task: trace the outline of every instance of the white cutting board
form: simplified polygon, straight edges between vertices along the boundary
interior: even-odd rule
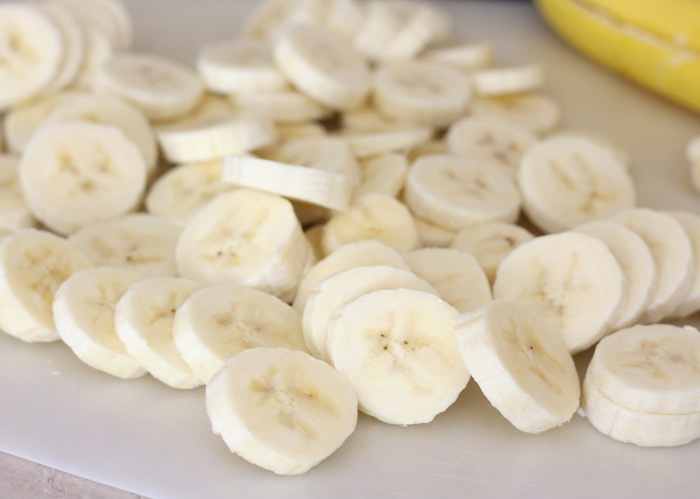
[[[536,436],[518,432],[490,406],[472,381],[453,407],[430,424],[404,428],[391,426],[361,415],[357,430],[337,453],[303,476],[282,478],[249,464],[228,451],[222,440],[212,434],[204,409],[203,390],[176,391],[148,377],[129,381],[116,379],[81,364],[64,344],[31,345],[0,335],[0,450],[145,496],[174,498],[263,497],[598,497],[692,497],[699,487],[700,442],[673,449],[644,449],[614,441],[598,433],[579,415],[563,427]],[[700,195],[692,192],[683,151],[687,140],[700,133],[700,118],[627,83],[591,64],[561,43],[542,24],[530,4],[519,2],[436,1],[436,5],[449,11],[463,36],[494,39],[499,59],[504,63],[542,61],[548,76],[547,92],[565,108],[565,126],[601,132],[631,151],[640,205],[662,209],[686,209],[700,214]],[[226,0],[127,0],[136,26],[136,49],[170,55],[186,63],[193,63],[199,46],[208,42],[232,37],[245,16],[257,2]]]

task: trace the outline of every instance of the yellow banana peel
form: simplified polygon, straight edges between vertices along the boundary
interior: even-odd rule
[[[555,32],[577,49],[600,64],[681,105],[700,113],[700,0],[568,0],[534,0],[542,16]]]

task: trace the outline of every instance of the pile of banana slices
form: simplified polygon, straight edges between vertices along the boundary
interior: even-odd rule
[[[25,342],[63,341],[86,365],[124,379],[149,374],[175,389],[205,386],[207,411],[214,431],[242,458],[279,474],[302,474],[336,451],[355,429],[359,411],[392,425],[426,424],[452,405],[473,377],[493,406],[518,429],[535,434],[565,424],[580,410],[596,428],[613,438],[643,446],[676,446],[700,438],[700,332],[659,322],[683,318],[700,311],[700,215],[638,207],[626,150],[592,133],[558,129],[561,108],[541,91],[545,76],[540,64],[498,66],[490,42],[457,39],[448,17],[429,3],[400,1],[268,0],[257,9],[238,38],[202,48],[194,69],[154,54],[130,52],[132,22],[120,0],[46,0],[0,4],[0,111],[7,152],[0,155],[0,330]],[[582,390],[572,355],[596,347]]]

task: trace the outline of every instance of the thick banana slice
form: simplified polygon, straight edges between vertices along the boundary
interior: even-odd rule
[[[282,90],[288,87],[287,80],[276,67],[270,42],[259,40],[242,39],[220,42],[205,46],[200,50],[197,60],[197,69],[207,89],[213,92],[224,94],[253,91],[264,92]]]
[[[38,8],[29,4],[5,3],[0,6],[0,112],[41,93],[56,75],[62,62],[64,46],[61,31],[51,19]]]
[[[393,152],[405,152],[430,140],[433,135],[432,129],[428,128],[402,127],[400,129],[358,134],[359,133],[349,133],[341,135],[348,143],[357,157],[361,159],[364,159],[381,154]]]
[[[579,406],[580,392],[579,377],[572,357],[557,331],[549,323],[540,319],[536,310],[518,303],[504,300],[496,300],[470,313],[461,315],[455,322],[455,333],[461,356],[472,377],[493,406],[519,430],[529,433],[539,433],[561,425],[569,421]]]
[[[349,384],[335,369],[303,352],[276,348],[254,348],[241,353],[234,358],[206,385],[206,408],[214,433],[220,435],[230,450],[253,464],[282,475],[294,475],[304,473],[335,452],[354,431],[357,419],[357,398]]]
[[[376,193],[369,193],[355,199],[347,211],[335,213],[325,224],[322,237],[322,247],[325,254],[330,254],[342,245],[367,239],[374,239],[403,252],[410,251],[419,247],[420,243],[414,220],[407,207],[392,196]]]
[[[646,208],[634,208],[614,215],[610,220],[620,223],[640,236],[650,249],[657,271],[657,280],[646,308],[639,319],[640,323],[656,323],[671,314],[686,298],[691,291],[694,269],[694,258],[692,245],[690,239],[680,223],[674,219],[671,215]]]
[[[95,87],[98,93],[114,94],[130,102],[140,108],[150,120],[167,120],[183,116],[196,107],[203,95],[204,88],[195,72],[170,60],[155,55],[131,53],[120,53],[113,57],[96,72]]]
[[[668,315],[669,318],[683,318],[700,311],[700,217],[691,212],[681,211],[672,211],[667,213],[672,216],[676,221],[680,223],[690,240],[693,252],[693,277],[690,291],[681,304]]]
[[[59,339],[51,309],[55,292],[63,282],[77,271],[91,267],[91,263],[84,255],[62,238],[51,233],[30,228],[26,228],[5,236],[0,242],[0,330],[27,342],[47,342]]]
[[[0,153],[0,226],[10,229],[15,230],[22,228],[35,226],[36,222],[24,198],[18,178],[19,158],[17,157]]]
[[[525,93],[505,96],[489,97],[481,97],[474,100],[471,107],[472,114],[476,116],[485,116],[496,117],[513,122],[535,133],[542,135],[556,128],[561,121],[562,113],[560,106],[553,100],[545,95],[537,93]]]
[[[492,300],[491,286],[483,270],[474,256],[465,252],[450,248],[423,248],[405,254],[404,257],[412,272],[436,288],[440,297],[455,308],[458,312],[463,313],[473,310]]]
[[[477,70],[471,75],[475,90],[481,96],[500,96],[516,94],[521,94],[538,90],[544,85],[544,72],[542,67],[538,64],[529,64],[517,66],[485,69]]]
[[[238,109],[253,112],[263,113],[277,123],[301,123],[325,119],[332,115],[333,111],[313,100],[304,94],[295,90],[284,90],[266,92],[254,91],[235,94],[231,96],[232,104]]]
[[[70,233],[87,224],[121,215],[136,209],[140,202],[146,185],[147,166],[140,150],[119,128],[106,125],[78,121],[42,128],[27,145],[20,164],[20,180],[27,203],[36,217],[52,230],[64,234]]]
[[[461,230],[454,234],[447,245],[451,247],[470,254],[476,258],[491,283],[495,280],[496,272],[501,262],[509,253],[522,244],[534,238],[533,234],[521,226],[509,223],[499,222],[485,222]]]
[[[174,388],[189,389],[200,385],[200,380],[191,370],[176,347],[173,336],[173,324],[176,311],[192,293],[205,286],[201,283],[177,277],[151,277],[136,282],[129,286],[115,305],[114,314],[114,326],[116,334],[122,342],[128,354],[132,357],[155,378]]]
[[[302,322],[304,340],[308,349],[314,356],[328,360],[327,341],[327,335],[332,322],[344,305],[367,293],[382,289],[412,289],[438,295],[437,290],[410,270],[388,265],[380,264],[378,265],[356,266],[337,272],[318,282],[312,289],[308,297],[303,311]]]
[[[459,316],[455,309],[433,294],[409,289],[393,289],[370,292],[345,305],[339,312],[328,332],[327,350],[332,364],[349,380],[357,395],[360,409],[367,414],[390,424],[405,425],[430,422],[452,404],[469,381],[469,374],[458,352],[453,321]]]
[[[609,248],[621,266],[627,285],[627,295],[625,304],[621,309],[618,316],[610,326],[613,331],[627,327],[637,322],[642,314],[646,309],[656,286],[657,276],[656,264],[649,248],[641,237],[621,224],[604,220],[592,222],[576,227],[575,230],[602,240]]]
[[[467,76],[461,71],[442,64],[422,61],[407,61],[383,64],[376,69],[374,77],[374,103],[382,114],[392,119],[428,127],[446,127],[465,114],[472,98],[472,90]]]
[[[303,274],[313,262],[313,254],[289,201],[275,195],[244,189],[238,189],[232,192],[221,194],[198,211],[188,222],[180,236],[176,249],[176,261],[180,276],[207,283],[230,282],[257,288],[280,297],[286,301],[291,301]]]
[[[406,178],[408,173],[408,162],[405,154],[387,153],[368,158],[360,162],[362,173],[362,181],[353,194],[357,197],[371,193],[378,193],[398,197],[404,187]]]
[[[114,329],[114,313],[115,305],[130,285],[141,279],[138,273],[127,269],[111,267],[96,267],[78,271],[63,282],[56,292],[53,302],[52,308],[57,330],[61,338],[83,362],[93,368],[123,379],[139,377],[146,373],[141,364],[129,355]]]
[[[234,190],[234,186],[221,180],[222,161],[218,159],[212,161],[175,166],[157,178],[148,191],[145,201],[146,210],[150,213],[168,218],[181,225],[185,225],[196,211],[220,194]]]
[[[340,110],[358,107],[364,102],[369,92],[371,80],[367,64],[363,58],[340,38],[325,29],[305,23],[300,23],[291,26],[281,34],[274,47],[274,56],[277,64],[288,79],[304,93],[332,109]]]
[[[145,277],[160,276],[176,276],[175,249],[181,229],[179,225],[164,217],[143,213],[135,213],[103,221],[97,222],[84,226],[69,236],[68,241],[78,248],[96,265],[128,268]]]
[[[625,302],[626,290],[624,276],[619,264],[606,244],[591,236],[574,231],[537,237],[516,247],[500,264],[493,287],[494,297],[498,299],[512,300],[532,307],[538,314],[547,319],[562,338],[571,353],[577,353],[591,346],[610,331],[610,327]]]
[[[666,446],[683,444],[700,437],[700,333],[694,329],[662,324],[648,326],[638,325],[617,332],[602,340],[596,348],[588,368],[584,382],[582,407],[591,423],[600,431],[616,439],[641,445]],[[662,421],[671,426],[664,427]]]
[[[301,326],[301,316],[297,311],[274,296],[251,288],[225,283],[206,287],[192,293],[176,311],[173,324],[173,337],[177,348],[192,371],[202,383],[208,383],[218,370],[231,358],[248,348],[263,347],[278,347],[305,350]]]
[[[548,233],[568,230],[580,224],[605,218],[613,214],[635,206],[636,198],[635,189],[630,173],[609,150],[586,138],[559,136],[542,140],[530,148],[523,157],[518,176],[518,181],[523,199],[523,208],[529,219],[538,227]]]
[[[420,54],[419,58],[425,60],[449,65],[467,71],[472,71],[485,68],[492,64],[494,57],[494,48],[492,43],[488,41],[475,42],[458,40],[451,40],[444,43],[429,46],[427,49]]]
[[[428,155],[417,159],[410,168],[404,194],[406,203],[414,214],[435,224],[455,231],[478,223],[491,221],[516,222],[520,209],[520,194],[514,182],[507,172],[492,163],[481,160],[470,160],[447,155]]]

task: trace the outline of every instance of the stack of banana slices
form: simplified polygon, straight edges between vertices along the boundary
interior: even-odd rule
[[[535,434],[567,423],[578,410],[581,390],[572,355],[600,344],[613,349],[595,356],[584,385],[584,409],[594,426],[611,437],[644,445],[680,445],[700,436],[698,331],[680,330],[667,348],[646,337],[665,319],[682,319],[700,310],[700,216],[638,207],[626,151],[588,131],[557,130],[561,108],[543,93],[544,73],[539,64],[497,65],[490,42],[457,38],[447,15],[423,1],[269,0],[259,7],[238,37],[202,48],[194,68],[152,54],[128,52],[132,23],[119,0],[60,0],[3,4],[0,8],[0,106],[6,152],[0,155],[0,330],[25,342],[63,341],[87,366],[124,379],[149,375],[176,389],[206,388],[206,407],[214,430],[234,453],[277,474],[302,474],[333,453],[354,432],[358,410],[386,423],[404,426],[431,422],[453,404],[472,377],[495,408],[518,429]],[[632,349],[614,343],[624,329]],[[676,390],[688,370],[695,381]]]

